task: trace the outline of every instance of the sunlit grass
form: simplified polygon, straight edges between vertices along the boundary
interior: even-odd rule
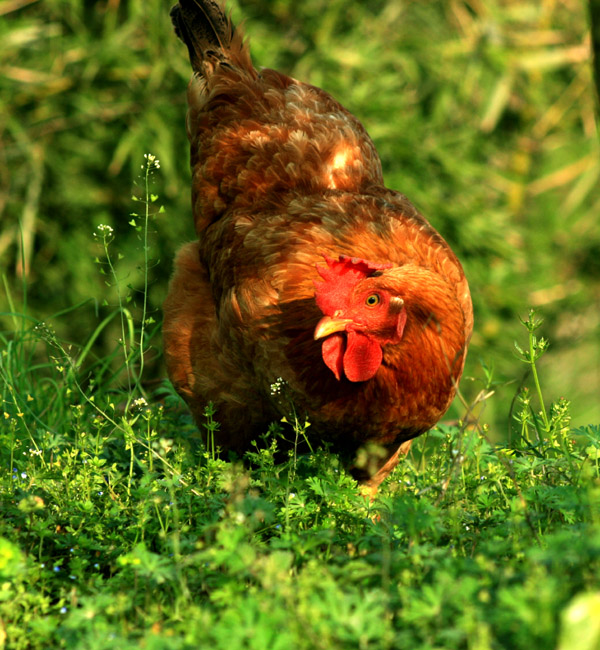
[[[416,441],[409,456],[384,483],[374,503],[364,498],[335,455],[317,447],[308,455],[291,454],[285,462],[276,459],[278,436],[304,436],[306,426],[292,416],[272,427],[242,462],[222,458],[212,444],[204,448],[187,412],[171,391],[131,400],[128,383],[98,383],[66,366],[64,344],[30,324],[25,339],[17,333],[2,355],[3,412],[0,416],[0,492],[3,514],[0,524],[0,635],[7,648],[107,647],[216,648],[244,647],[345,648],[349,647],[550,648],[580,649],[582,628],[597,642],[594,597],[599,587],[600,529],[598,492],[600,429],[591,426],[572,431],[567,402],[546,403],[537,364],[546,344],[534,337],[539,321],[531,313],[519,345],[524,362],[534,369],[530,393],[522,392],[514,417],[520,432],[507,447],[492,444],[487,429],[467,418],[462,426],[440,426]],[[218,412],[207,408],[207,434],[217,426]],[[484,398],[493,402],[493,376],[487,375]],[[45,364],[37,347],[40,338],[48,344]],[[22,350],[18,364],[11,357],[14,343]],[[575,606],[582,626],[571,622]]]

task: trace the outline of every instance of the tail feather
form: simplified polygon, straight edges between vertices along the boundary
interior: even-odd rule
[[[190,60],[193,70],[205,77],[210,76],[218,64],[228,64],[243,68],[254,73],[248,49],[239,30],[235,28],[230,17],[226,15],[220,3],[215,0],[179,0],[178,4],[172,7],[170,14],[177,35],[187,46]]]

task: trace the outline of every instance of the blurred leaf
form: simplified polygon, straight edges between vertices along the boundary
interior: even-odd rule
[[[562,625],[558,650],[600,650],[600,592],[586,593],[577,595],[563,611],[561,618]]]

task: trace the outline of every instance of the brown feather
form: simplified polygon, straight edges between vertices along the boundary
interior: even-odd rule
[[[214,401],[221,426],[217,444],[241,452],[288,408],[269,389],[276,378],[283,378],[296,409],[309,415],[312,436],[333,443],[336,450],[350,455],[367,442],[381,444],[386,452],[369,469],[354,467],[354,474],[374,489],[397,463],[399,446],[432,427],[449,407],[461,374],[474,319],[468,287],[461,265],[444,240],[404,196],[384,187],[380,159],[362,124],[325,92],[271,70],[254,71],[241,35],[212,0],[183,0],[172,10],[176,30],[188,46],[195,73],[189,85],[187,128],[191,146],[193,211],[198,241],[184,246],[177,259],[165,306],[165,351],[169,376],[200,424],[206,402]],[[313,341],[313,331],[322,314],[315,303],[315,283],[324,255],[358,257],[376,264],[392,264],[376,274],[376,285],[405,301],[395,309],[406,309],[407,321],[400,343],[382,346],[383,362],[370,381],[337,380],[322,360],[320,341]]]

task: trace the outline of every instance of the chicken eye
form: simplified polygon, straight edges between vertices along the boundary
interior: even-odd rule
[[[375,293],[374,294],[370,294],[366,299],[365,304],[369,307],[374,307],[378,305],[380,303],[381,299],[379,295],[380,294]]]

